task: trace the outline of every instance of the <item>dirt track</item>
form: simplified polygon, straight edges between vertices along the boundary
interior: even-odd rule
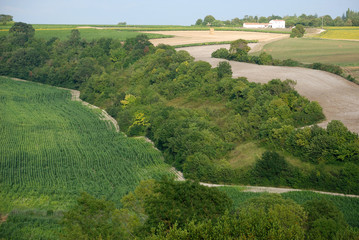
[[[240,186],[243,187],[244,188],[243,192],[264,192],[281,194],[282,193],[297,191],[309,191],[327,195],[348,197],[359,198],[359,195],[347,194],[328,192],[311,190],[307,190],[288,188],[271,187],[253,186]],[[184,177],[182,172],[178,171],[173,167],[172,167],[170,171],[175,174],[177,182],[178,181],[183,181],[187,180]],[[224,187],[222,186],[233,187],[238,186],[240,185],[230,185],[216,184],[206,183],[200,182],[199,184],[204,186],[211,187]]]
[[[353,132],[359,133],[359,85],[352,83],[341,77],[327,72],[303,68],[291,67],[267,66],[229,61],[232,67],[233,77],[246,77],[249,81],[265,83],[273,79],[279,79],[284,80],[288,79],[295,80],[298,84],[294,87],[301,95],[306,96],[309,100],[318,102],[323,108],[324,113],[326,117],[326,121],[318,125],[324,127],[332,120],[340,120]],[[197,60],[201,60],[209,62],[213,67],[217,66],[219,62],[227,60],[211,58],[211,53],[217,49],[223,47],[223,45],[213,45],[211,46],[206,46],[179,48],[176,50],[186,50]]]
[[[188,44],[197,43],[212,42],[229,41],[233,41],[238,39],[253,40],[257,40],[260,42],[265,42],[287,38],[290,36],[287,34],[266,33],[256,32],[234,31],[215,31],[211,33],[210,31],[154,31],[156,32],[151,31],[146,33],[151,33],[168,35],[172,35],[175,37],[171,38],[154,39],[150,40],[155,46],[161,43],[173,46],[176,45]]]

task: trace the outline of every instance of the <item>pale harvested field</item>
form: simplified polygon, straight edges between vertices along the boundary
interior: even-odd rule
[[[352,83],[341,77],[327,72],[303,68],[293,67],[265,66],[239,62],[229,61],[232,67],[233,77],[238,77],[242,76],[253,82],[265,83],[273,79],[279,79],[283,80],[290,79],[295,80],[298,84],[294,87],[300,94],[312,101],[317,101],[322,107],[327,120],[319,125],[325,127],[330,120],[340,120],[353,132],[359,133],[359,85]],[[223,45],[213,45],[211,46],[206,46],[179,48],[176,50],[186,50],[197,60],[201,60],[209,62],[215,68],[220,61],[227,61],[222,59],[217,59],[211,58],[211,53],[217,49],[223,47]]]
[[[238,39],[251,40],[257,40],[260,42],[265,42],[283,39],[289,37],[289,34],[265,33],[255,32],[233,31],[215,31],[212,33],[209,31],[151,31],[146,33],[151,33],[167,35],[173,35],[173,38],[153,39],[150,40],[155,46],[161,43],[173,46],[177,45],[198,43],[213,42],[229,41],[233,41]]]

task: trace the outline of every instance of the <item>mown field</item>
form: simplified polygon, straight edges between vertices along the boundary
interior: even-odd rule
[[[339,65],[340,66],[359,66],[359,41],[330,40],[322,39],[308,39],[304,38],[300,39],[296,38],[294,39],[286,39],[270,43],[263,47],[263,51],[271,54],[274,58],[284,60],[289,58],[304,63],[312,63],[316,62]],[[259,53],[254,54],[259,56]]]
[[[326,195],[308,191],[301,191],[297,192],[293,192],[281,193],[282,197],[291,199],[300,204],[302,204],[306,201],[319,198],[324,198],[333,202],[337,206],[339,210],[343,212],[345,218],[348,223],[349,224],[354,227],[359,227],[359,198],[355,198],[339,196]],[[229,197],[233,200],[234,207],[238,207],[242,203],[249,199],[266,193],[242,192],[246,188],[240,187],[232,187],[220,187],[219,189],[227,193]]]
[[[103,197],[119,204],[122,196],[134,189],[140,180],[150,178],[155,178],[168,173],[168,165],[164,165],[162,154],[142,139],[127,138],[124,134],[116,132],[111,124],[99,119],[100,110],[94,110],[84,106],[79,102],[71,101],[70,91],[29,82],[19,82],[1,76],[0,81],[0,108],[2,112],[0,116],[0,214],[8,213],[13,210],[22,211],[31,209],[56,211],[65,209],[72,204],[81,192],[85,191],[99,198]]]
[[[326,27],[325,29],[326,31],[320,34],[318,37],[325,39],[344,39],[359,40],[359,27]]]
[[[115,25],[72,25],[50,24],[33,24],[36,37],[42,38],[48,40],[54,37],[56,37],[62,40],[67,39],[72,29],[78,28],[81,34],[81,37],[89,41],[96,39],[103,38],[101,37],[123,40],[137,36],[142,31],[209,31],[210,28],[205,26],[186,26],[164,25],[129,25],[125,26]],[[220,31],[235,31],[258,32],[281,33],[289,33],[289,30],[285,30],[281,31],[277,30],[249,29],[245,29],[237,27],[214,27],[215,30]],[[12,25],[2,25],[0,28],[0,36],[6,36]],[[150,39],[171,37],[170,35],[166,35],[147,33],[146,34]]]
[[[94,40],[102,38],[110,38],[117,39],[123,41],[129,38],[133,38],[142,33],[135,31],[127,31],[115,29],[102,29],[87,28],[83,29],[78,29],[80,33],[82,38],[86,39],[88,41]],[[35,37],[43,39],[48,40],[55,37],[61,40],[67,40],[70,35],[73,28],[63,27],[57,28],[41,28],[35,30]],[[161,38],[171,37],[172,36],[159,34],[145,33],[150,39]],[[0,30],[0,36],[4,36],[8,34],[8,30]]]

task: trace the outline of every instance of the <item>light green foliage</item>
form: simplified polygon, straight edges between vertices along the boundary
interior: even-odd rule
[[[245,238],[272,239],[304,239],[305,233],[305,226],[307,219],[307,215],[302,207],[291,200],[285,200],[279,195],[272,195],[266,194],[257,198],[253,198],[244,203],[239,209],[238,212],[239,225]]]
[[[121,105],[122,103],[123,108],[126,108],[127,106],[131,106],[131,105],[136,103],[137,99],[136,96],[135,96],[131,94],[127,94],[125,97],[125,99],[120,101]]]
[[[171,229],[165,232],[165,226],[161,225],[148,239],[154,240],[165,239],[225,239],[225,240],[240,239],[304,239],[305,235],[305,230],[306,214],[302,207],[290,200],[283,200],[280,196],[272,195],[263,195],[261,197],[250,199],[241,206],[236,213],[232,214],[227,212],[217,219],[210,221],[204,221],[198,222],[192,221],[182,227],[178,225],[174,225]]]

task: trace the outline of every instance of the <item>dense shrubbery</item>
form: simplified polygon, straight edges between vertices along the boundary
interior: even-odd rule
[[[334,204],[328,200],[322,199],[315,199],[308,201],[301,205],[289,199],[283,199],[280,195],[270,194],[265,194],[258,197],[253,197],[239,205],[238,209],[233,209],[227,196],[215,188],[202,187],[198,183],[184,182],[173,182],[173,180],[164,180],[157,182],[142,182],[136,190],[123,198],[124,207],[120,209],[113,209],[113,204],[100,200],[95,199],[90,196],[79,199],[77,206],[65,214],[64,220],[67,239],[79,239],[78,237],[104,238],[114,236],[119,236],[123,239],[223,239],[309,239],[357,239],[359,233],[348,226],[342,214]],[[77,231],[67,231],[80,226]],[[94,225],[100,226],[94,229]]]
[[[290,36],[291,38],[295,38],[296,37],[300,38],[304,36],[305,30],[303,26],[304,25],[299,24],[297,25],[293,28],[291,33]]]
[[[47,42],[30,37],[22,46],[11,43],[12,35],[1,40],[0,73],[55,85],[81,89],[82,99],[104,108],[117,119],[121,130],[130,136],[145,135],[155,142],[156,147],[164,153],[166,161],[183,170],[186,176],[203,181],[241,183],[269,184],[312,187],[309,183],[309,175],[315,178],[315,174],[293,172],[287,176],[277,175],[268,177],[258,175],[256,182],[251,174],[258,171],[247,171],[229,168],[226,158],[235,145],[242,141],[251,140],[259,141],[270,147],[290,152],[302,159],[316,164],[323,163],[343,164],[342,162],[357,164],[357,136],[348,134],[347,145],[328,133],[321,133],[312,128],[313,134],[305,135],[304,139],[296,139],[307,129],[299,129],[304,126],[314,124],[324,119],[321,107],[315,102],[311,102],[299,95],[293,88],[293,82],[289,80],[285,81],[273,80],[266,84],[249,83],[245,78],[231,79],[231,69],[229,63],[223,62],[213,69],[208,62],[196,61],[185,51],[176,51],[173,47],[162,45],[154,47],[144,35],[121,42],[110,39],[102,39],[90,42],[82,39],[75,29],[67,41],[51,40]],[[271,64],[296,66],[300,63],[291,60],[277,61],[268,54],[264,53],[257,57],[248,56],[248,47],[245,41],[239,40],[232,43],[230,51],[223,49],[218,50],[214,55],[244,61],[250,61],[260,64]],[[338,188],[329,182],[332,177],[336,179],[340,174],[321,170],[322,174],[317,179],[319,188],[332,190]],[[342,191],[355,192],[358,184],[348,182]],[[357,175],[355,171],[347,174],[348,181]],[[320,64],[314,64],[312,68],[325,68]],[[308,145],[299,145],[304,141]]]

